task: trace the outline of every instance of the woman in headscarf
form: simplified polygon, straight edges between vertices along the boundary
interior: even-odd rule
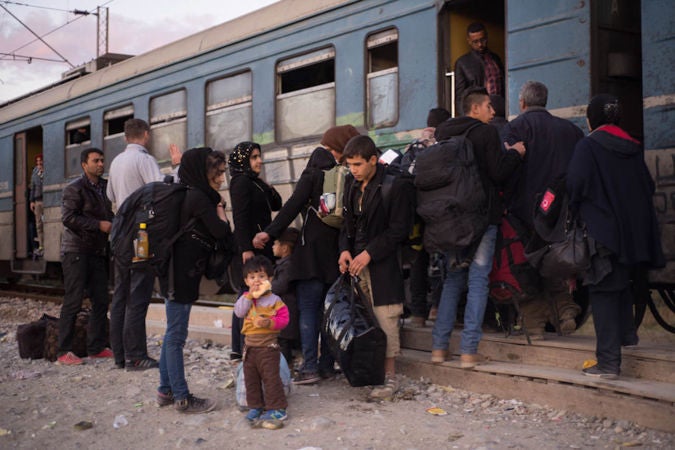
[[[272,241],[262,249],[258,250],[254,248],[252,242],[256,233],[265,229],[271,222],[271,213],[280,209],[282,205],[281,197],[275,189],[263,181],[259,176],[262,170],[262,163],[261,148],[258,143],[245,141],[236,145],[233,151],[229,156],[229,169],[231,177],[230,186],[230,197],[232,205],[235,241],[243,264],[256,254],[263,254],[273,261]],[[240,332],[241,324],[239,319],[232,315],[232,346],[231,359],[241,359],[241,339]],[[236,280],[243,285],[244,280]]]
[[[160,357],[160,383],[157,395],[157,401],[160,406],[173,405],[177,411],[185,413],[198,413],[211,411],[215,406],[215,400],[196,398],[189,392],[184,372],[183,351],[188,332],[188,324],[192,305],[199,297],[199,286],[215,242],[230,237],[231,230],[224,211],[225,206],[219,191],[224,179],[226,167],[225,155],[221,152],[206,148],[193,148],[183,153],[178,175],[181,183],[189,186],[181,211],[181,228],[190,223],[194,224],[174,243],[173,266],[174,292],[172,298],[165,300],[167,326]]]
[[[577,143],[567,173],[567,188],[572,208],[586,224],[591,243],[591,267],[583,276],[583,283],[588,286],[596,336],[596,351],[597,365],[582,370],[585,375],[598,378],[614,379],[619,376],[621,363],[621,347],[637,345],[638,340],[633,317],[633,285],[645,269],[663,267],[665,263],[652,197],[655,186],[644,160],[644,153],[639,142],[618,126],[621,118],[621,107],[617,98],[608,94],[599,94],[592,99],[587,110],[587,121],[591,134]]]

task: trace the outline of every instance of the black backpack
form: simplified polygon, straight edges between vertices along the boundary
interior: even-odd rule
[[[180,224],[180,212],[188,187],[179,183],[174,183],[172,179],[163,182],[154,182],[146,184],[135,191],[122,203],[113,221],[111,233],[111,246],[112,254],[118,264],[129,267],[149,267],[161,280],[167,279],[169,264],[172,254],[173,245],[177,238],[187,230],[187,225],[181,229]],[[146,223],[149,242],[149,258],[140,262],[132,262],[134,255],[133,241],[137,235],[140,223]]]
[[[467,133],[479,124],[474,124],[461,135],[436,143],[418,154],[415,159],[415,185],[417,189],[417,212],[425,222],[424,245],[428,252],[445,252],[468,247],[482,237],[488,225],[487,198],[478,169],[471,141],[466,138]]]

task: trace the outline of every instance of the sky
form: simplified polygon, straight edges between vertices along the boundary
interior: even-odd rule
[[[138,55],[276,2],[278,0],[162,0],[20,0],[10,1],[0,0],[0,104],[55,82],[72,67],[64,59],[77,66],[95,59],[97,48],[97,17],[93,15],[75,15],[72,10],[96,12],[97,6],[108,7],[109,25],[108,52]],[[43,38],[49,45],[42,43],[34,34]],[[60,61],[61,62],[44,61],[38,58]],[[31,33],[21,22],[28,26],[35,34]]]

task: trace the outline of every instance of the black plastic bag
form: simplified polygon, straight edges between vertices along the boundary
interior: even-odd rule
[[[385,379],[384,364],[386,348],[386,335],[379,326],[372,310],[372,306],[365,299],[356,279],[348,274],[342,274],[329,290],[325,299],[324,312],[323,331],[332,355],[339,364],[351,386],[381,385]]]

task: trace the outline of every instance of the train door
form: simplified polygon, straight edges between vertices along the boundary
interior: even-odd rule
[[[455,91],[454,87],[455,75],[454,69],[457,59],[471,50],[466,38],[467,28],[471,23],[480,22],[485,26],[488,36],[488,48],[499,56],[506,66],[505,53],[505,25],[504,0],[446,0],[438,16],[439,23],[438,30],[439,65],[438,72],[440,74],[438,90],[439,94],[438,104],[445,108],[455,116]]]
[[[14,186],[14,247],[15,251],[14,259],[24,259],[32,256],[35,243],[34,239],[36,235],[34,216],[30,209],[29,203],[31,174],[34,167],[34,162],[37,155],[42,153],[43,133],[41,127],[36,127],[15,135],[14,146]]]

